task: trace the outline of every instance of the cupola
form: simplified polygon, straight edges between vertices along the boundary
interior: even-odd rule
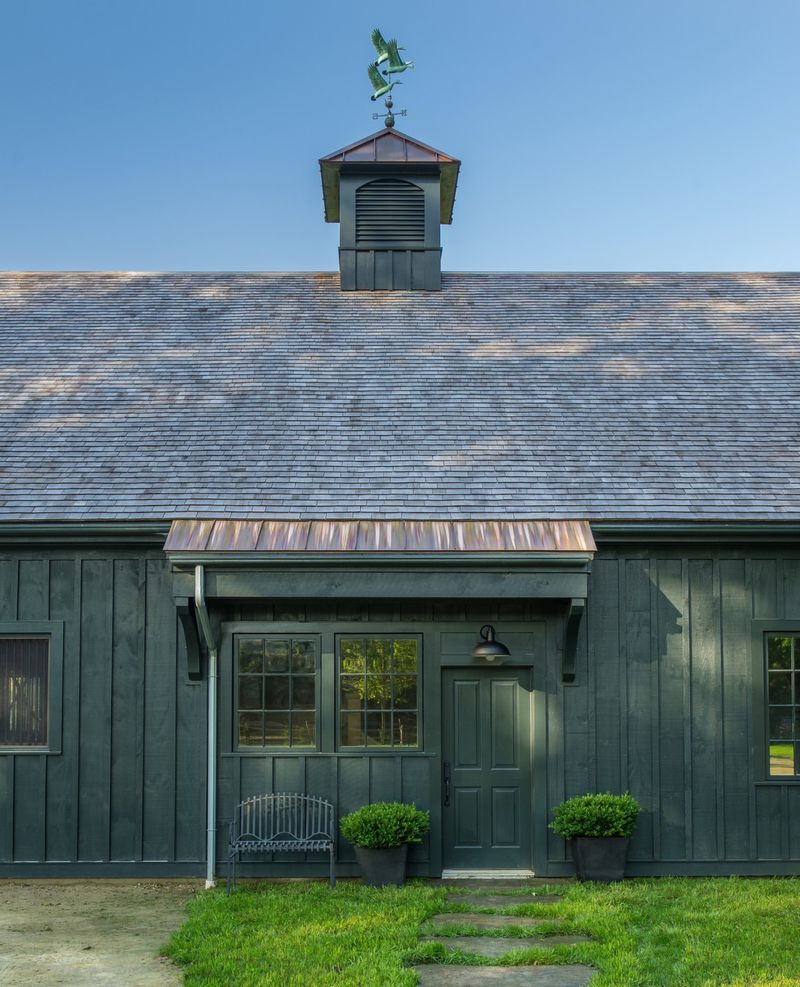
[[[441,290],[440,223],[451,224],[460,161],[393,129],[387,128],[320,159],[326,222],[338,222],[340,226],[339,258],[342,290]]]

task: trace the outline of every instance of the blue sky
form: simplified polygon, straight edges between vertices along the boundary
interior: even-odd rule
[[[317,158],[376,130],[366,68],[373,54],[369,38],[373,25],[399,38],[416,65],[395,91],[410,114],[397,127],[463,160],[453,224],[443,230],[445,270],[800,270],[800,2],[796,0],[538,0],[485,3],[407,0],[386,7],[373,3],[170,0],[5,0],[0,15],[0,269],[326,270],[337,267],[338,226],[324,224]]]

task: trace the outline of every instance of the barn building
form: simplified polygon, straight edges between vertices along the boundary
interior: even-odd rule
[[[554,805],[572,793],[631,790],[644,809],[629,855],[630,874],[797,874],[800,866],[800,276],[795,274],[443,273],[439,226],[452,220],[459,160],[388,128],[320,160],[325,220],[341,224],[338,273],[11,273],[0,275],[0,876],[213,876],[224,858],[226,826],[238,801],[252,793],[291,791],[330,797],[340,814],[376,799],[413,801],[432,812],[431,837],[411,853],[411,873],[509,872],[556,876],[574,872],[565,844],[547,826]],[[325,874],[326,859],[294,854],[245,863],[242,872],[267,876]],[[509,652],[490,661],[474,652],[481,639],[494,635]],[[339,841],[338,873],[356,873],[351,846]]]

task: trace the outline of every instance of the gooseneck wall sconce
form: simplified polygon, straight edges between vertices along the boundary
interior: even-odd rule
[[[476,658],[483,658],[488,661],[493,661],[498,657],[508,657],[510,653],[508,648],[500,642],[495,640],[495,630],[493,626],[486,624],[480,630],[480,636],[482,640],[472,649],[472,656]]]

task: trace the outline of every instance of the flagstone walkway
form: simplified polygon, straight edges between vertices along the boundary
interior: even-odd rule
[[[535,888],[544,882],[526,882],[527,894],[520,894],[521,886],[505,887],[491,886],[486,889],[493,893],[449,893],[447,902],[485,911],[447,912],[434,916],[429,923],[435,931],[422,937],[422,942],[436,942],[446,949],[488,958],[504,957],[516,950],[539,949],[590,941],[589,937],[581,935],[502,936],[503,929],[531,929],[561,921],[558,916],[540,917],[500,914],[499,910],[521,905],[540,904],[558,904],[562,896],[549,894],[536,895]],[[581,965],[467,966],[454,963],[431,963],[414,967],[422,987],[482,987],[486,984],[501,984],[505,987],[582,987],[590,982],[596,971],[592,967]],[[475,886],[475,882],[463,882],[471,891]],[[458,887],[457,882],[448,882],[448,886]]]

